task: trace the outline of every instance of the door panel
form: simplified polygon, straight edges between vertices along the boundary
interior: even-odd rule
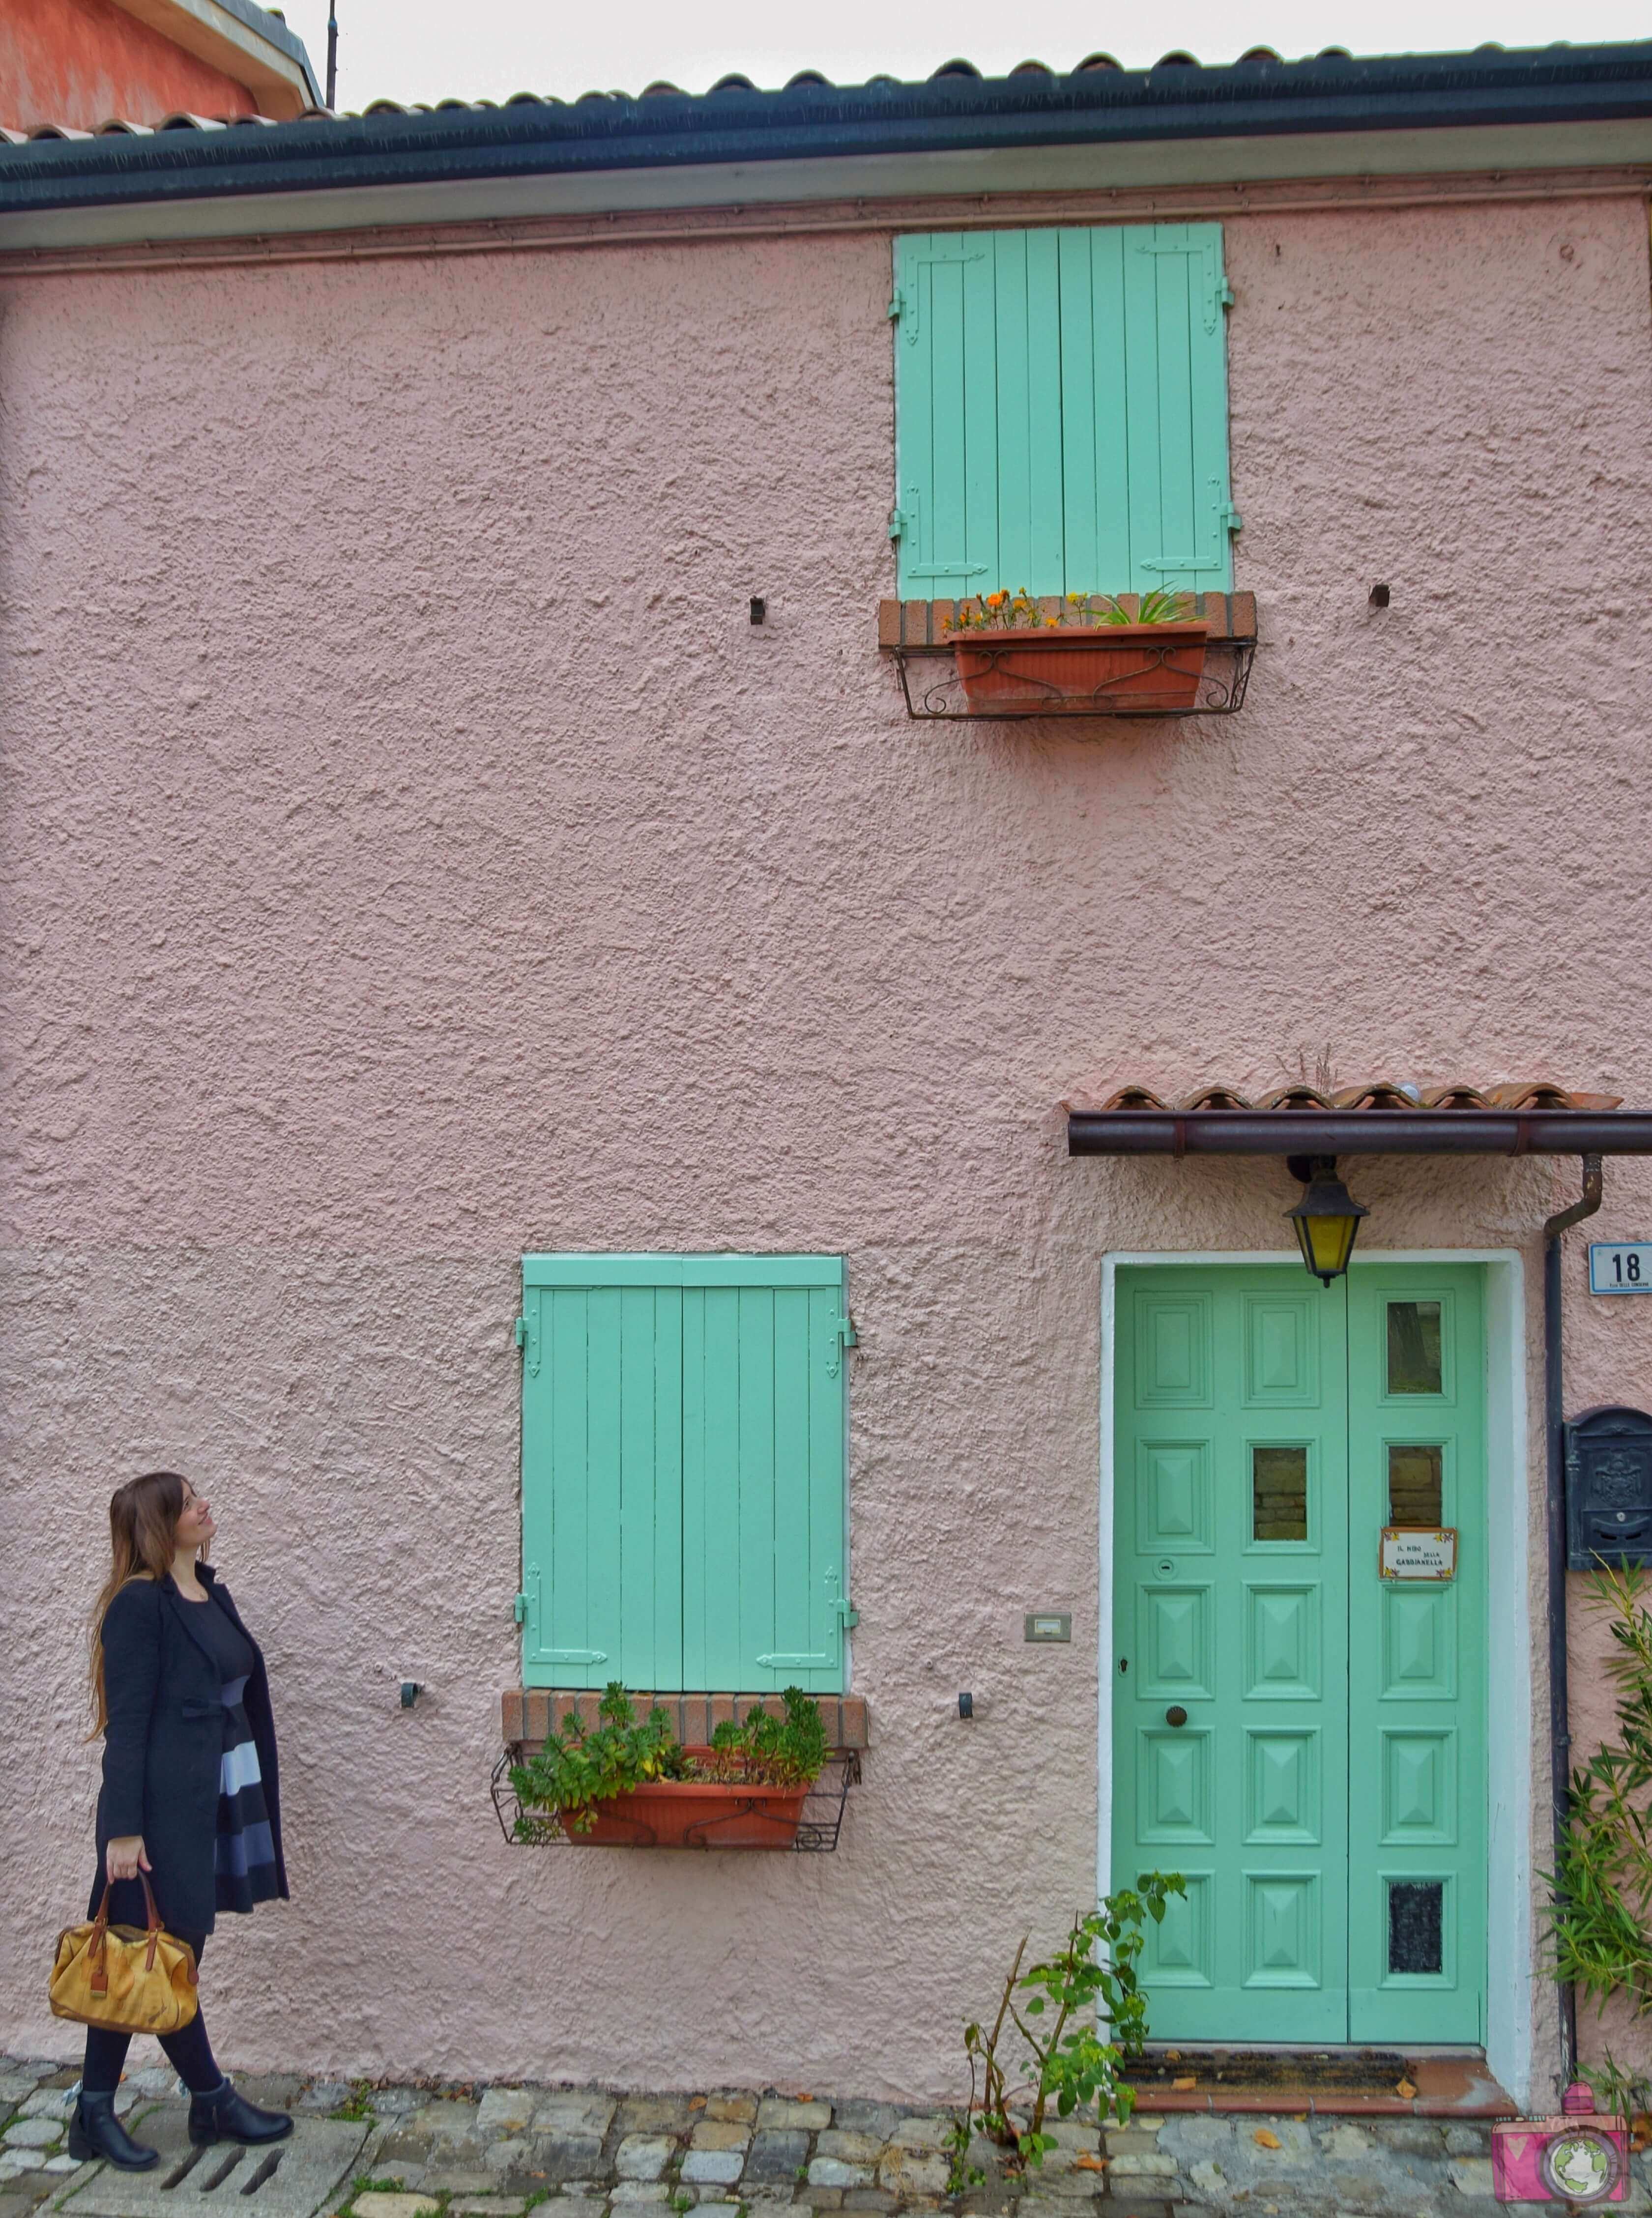
[[[1377,1670],[1354,1673],[1351,1686],[1350,2039],[1376,2041],[1418,2037],[1470,2043],[1484,2041],[1487,1911],[1485,1880],[1485,1366],[1481,1273],[1475,1268],[1371,1266],[1354,1269],[1349,1281],[1351,1645],[1353,1656],[1376,1655]],[[1399,1584],[1377,1577],[1382,1527],[1404,1521],[1454,1525],[1459,1533],[1456,1577],[1450,1584]]]
[[[1158,2037],[1323,2041],[1346,2037],[1346,1424],[1342,1288],[1293,1287],[1277,1270],[1164,1270],[1120,1273],[1115,1686],[1115,1865],[1121,1876],[1158,1866],[1185,1874],[1190,1898],[1150,1933],[1144,1971]]]
[[[1486,1911],[1484,1882],[1484,1357],[1480,1273],[1474,1269],[1361,1266],[1327,1290],[1272,1267],[1121,1269],[1117,1284],[1114,1608],[1114,1872],[1120,1883],[1152,1867],[1183,1871],[1189,1893],[1149,1936],[1143,1968],[1157,2038],[1295,2041],[1483,2039]],[[1460,1534],[1457,1579],[1440,1586],[1381,1582],[1379,1537],[1384,1523],[1456,1524]]]

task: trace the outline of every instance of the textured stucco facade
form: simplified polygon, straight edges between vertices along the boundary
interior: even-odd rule
[[[888,232],[328,266],[0,279],[0,1000],[7,1485],[0,2047],[72,2050],[44,2006],[42,1939],[84,1897],[97,1753],[84,1743],[84,1626],[114,1484],[161,1459],[205,1484],[221,1520],[216,1559],[271,1660],[295,1899],[214,1942],[213,2022],[231,2063],[956,2095],[960,2041],[1028,1926],[1044,1935],[1096,1888],[1100,1265],[1109,1251],[1280,1249],[1295,1186],[1277,1164],[1069,1162],[1057,1100],[1077,1083],[1135,1078],[1174,1095],[1215,1075],[1255,1092],[1328,1058],[1339,1079],[1550,1076],[1652,1100],[1644,948],[1652,349],[1644,208],[1630,197],[1242,215],[1227,225],[1237,584],[1259,595],[1264,639],[1242,715],[1103,732],[910,724],[873,644],[892,484]],[[517,1260],[525,1249],[724,1248],[843,1252],[859,1339],[849,1389],[854,1685],[872,1704],[873,1745],[836,1856],[712,1859],[519,1853],[501,1844],[486,1791],[517,1652]],[[1358,1168],[1366,1248],[1518,1248],[1527,1262],[1535,1863],[1545,1864],[1539,1225],[1576,1192],[1573,1163],[1375,1160]],[[1652,1397],[1652,1306],[1585,1298],[1579,1235],[1568,1245],[1568,1404]],[[1652,1170],[1611,1162],[1599,1237],[1652,1225]],[[1574,1618],[1580,1733],[1601,1721],[1594,1633]],[[1071,1647],[1024,1646],[1023,1609],[1071,1608]],[[1552,2057],[1552,1997],[1533,1992],[1537,2092]]]

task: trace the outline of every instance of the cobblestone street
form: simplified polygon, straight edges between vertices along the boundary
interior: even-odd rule
[[[220,2144],[196,2158],[186,2146],[176,2080],[163,2066],[134,2070],[116,2106],[164,2159],[150,2175],[114,2175],[62,2153],[75,2072],[43,2063],[0,2060],[0,2218],[24,2218],[42,2204],[95,2218],[139,2218],[189,2208],[190,2198],[239,2191],[236,2218],[519,2218],[549,2201],[548,2218],[624,2218],[636,2205],[718,2218],[765,2218],[771,2205],[803,2212],[954,2211],[991,2218],[1080,2218],[1099,2200],[1096,2218],[1192,2218],[1199,2211],[1282,2218],[1311,2212],[1358,2214],[1367,2218],[1492,2218],[1490,2125],[1479,2120],[1271,2115],[1139,2115],[1127,2128],[1106,2130],[1078,2119],[1055,2124],[1059,2145],[1040,2169],[1021,2173],[978,2136],[969,2160],[987,2177],[960,2196],[949,2196],[948,2110],[783,2093],[629,2094],[527,2085],[430,2088],[239,2074],[237,2084],[255,2100],[293,2110],[299,2127],[279,2163]],[[1644,2156],[1636,2156],[1626,2215],[1652,2211]]]

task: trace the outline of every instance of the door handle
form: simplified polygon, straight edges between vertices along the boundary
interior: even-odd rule
[[[1185,1725],[1188,1720],[1188,1712],[1179,1705],[1172,1705],[1165,1713],[1166,1722],[1172,1727],[1178,1728]]]

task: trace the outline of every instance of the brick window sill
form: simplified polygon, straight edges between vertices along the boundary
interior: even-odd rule
[[[590,1729],[597,1725],[601,1690],[516,1688],[501,1692],[501,1734],[507,1747],[519,1755],[532,1755],[571,1709]],[[682,1694],[628,1690],[640,1716],[656,1704],[671,1714],[679,1740],[689,1746],[707,1745],[715,1725],[724,1721],[739,1721],[759,1707],[782,1717],[785,1708],[779,1695],[726,1692]],[[859,1751],[869,1746],[867,1707],[864,1697],[817,1695],[830,1748]]]
[[[885,599],[879,604],[878,646],[882,650],[949,651],[945,638],[958,604],[953,598],[930,601]],[[1191,615],[1205,617],[1212,626],[1212,639],[1254,642],[1258,634],[1257,596],[1249,592],[1228,594],[1209,593],[1189,597]],[[1063,610],[1059,596],[1040,598],[1040,608],[1052,618]],[[1140,597],[1123,594],[1121,604],[1133,610]]]

